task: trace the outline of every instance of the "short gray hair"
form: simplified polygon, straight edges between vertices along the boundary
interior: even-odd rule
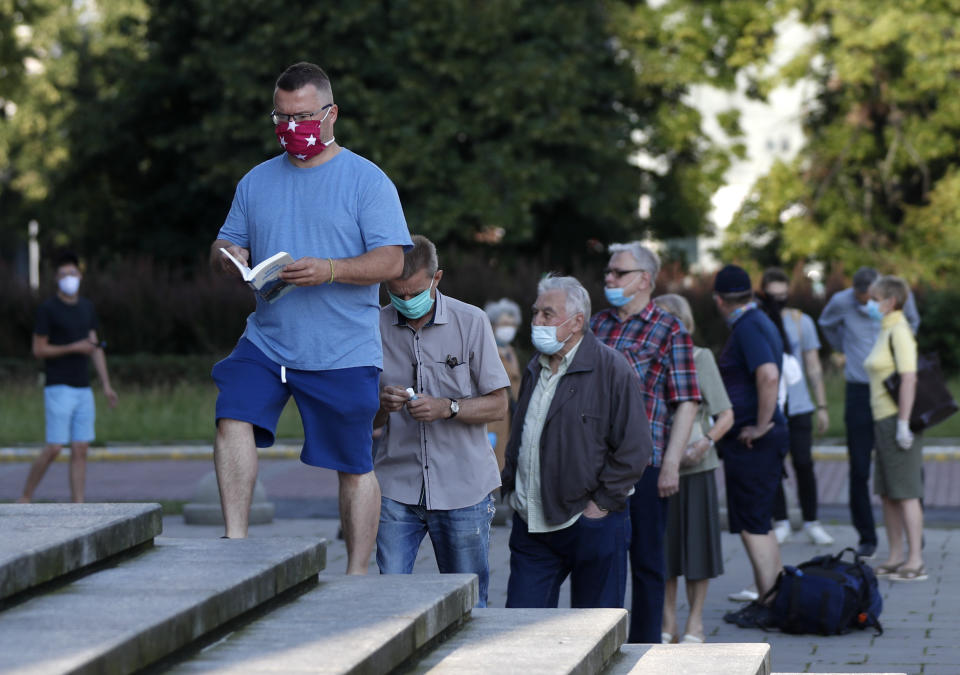
[[[695,329],[695,323],[690,305],[686,298],[677,294],[666,294],[654,298],[653,302],[662,309],[678,318],[688,333],[692,335]]]
[[[404,254],[404,265],[400,280],[407,280],[413,276],[421,270],[426,270],[427,277],[433,277],[439,268],[438,258],[435,245],[423,235],[412,235],[413,247]]]
[[[518,304],[507,298],[501,298],[500,300],[487,303],[484,309],[491,323],[495,324],[505,315],[513,319],[518,326],[522,323],[521,313]]]
[[[640,269],[649,273],[651,277],[651,287],[655,286],[656,279],[660,271],[661,263],[658,255],[652,250],[638,241],[634,241],[626,243],[614,243],[609,246],[608,250],[611,255],[618,253],[625,252],[631,254],[636,261]]]
[[[538,285],[538,296],[550,291],[559,290],[564,291],[566,299],[565,308],[569,318],[579,313],[583,313],[585,330],[591,315],[591,302],[589,294],[583,286],[576,278],[568,276],[557,276],[551,273],[542,279]]]

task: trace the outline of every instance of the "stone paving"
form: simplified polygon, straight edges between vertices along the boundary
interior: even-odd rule
[[[912,583],[880,582],[885,605],[881,618],[886,633],[876,638],[871,630],[832,637],[783,635],[779,633],[740,629],[722,622],[722,614],[737,606],[725,597],[750,583],[750,570],[739,538],[725,533],[723,543],[726,573],[710,585],[705,614],[709,642],[770,642],[774,672],[890,672],[959,674],[960,666],[960,528],[960,469],[960,463],[953,454],[939,452],[926,460],[926,505],[930,516],[926,533],[925,559],[931,577],[927,581]],[[346,559],[342,542],[336,541],[336,474],[308,467],[291,458],[264,458],[259,473],[270,499],[278,504],[278,514],[313,516],[308,518],[278,518],[271,524],[251,528],[253,538],[300,534],[325,536],[333,543],[328,552],[328,571],[344,571]],[[213,469],[209,460],[161,459],[162,453],[153,448],[148,461],[92,461],[88,468],[88,501],[189,500],[198,480]],[[817,470],[823,519],[837,540],[834,551],[857,542],[846,513],[846,462],[832,460],[827,453],[818,456]],[[495,527],[491,539],[490,606],[504,606],[509,568],[508,527]],[[21,457],[20,461],[0,461],[0,501],[12,501],[19,493],[29,465]],[[59,462],[52,466],[36,497],[41,500],[65,501],[68,497],[66,464]],[[795,533],[782,548],[784,563],[798,563],[827,550],[804,542],[802,533]],[[219,536],[218,527],[185,525],[179,515],[164,518],[164,533],[168,536]],[[429,544],[423,544],[415,572],[436,571]],[[687,610],[681,592],[680,621]],[[886,553],[882,531],[879,555]]]

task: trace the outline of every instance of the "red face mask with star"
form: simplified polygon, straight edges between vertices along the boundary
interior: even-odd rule
[[[328,115],[324,115],[322,120],[310,120],[299,122],[292,120],[288,122],[281,122],[275,126],[275,132],[281,146],[292,156],[303,161],[311,158],[319,154],[336,140],[332,137],[325,143],[321,140],[321,125]]]

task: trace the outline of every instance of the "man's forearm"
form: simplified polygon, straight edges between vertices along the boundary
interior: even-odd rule
[[[664,454],[663,462],[670,462],[678,464],[688,443],[700,404],[691,400],[680,403],[674,413],[672,423],[670,436]]]
[[[107,367],[105,353],[103,349],[98,347],[92,354],[91,357],[95,370],[102,386],[107,389],[111,388]]]
[[[508,406],[507,389],[500,389],[483,396],[459,400],[460,408],[456,421],[466,424],[484,424],[501,420],[506,417]]]
[[[403,251],[401,246],[384,246],[373,249],[359,256],[348,258],[332,259],[332,274],[334,282],[358,285],[370,285],[398,278],[403,270]]]
[[[766,376],[757,375],[758,400],[758,405],[756,426],[761,429],[771,422],[773,416],[777,406],[779,382],[777,378],[773,378]]]

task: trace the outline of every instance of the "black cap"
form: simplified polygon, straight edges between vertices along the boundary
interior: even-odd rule
[[[856,293],[863,293],[867,292],[874,281],[879,277],[879,273],[873,268],[864,266],[858,269],[853,277],[853,287]]]
[[[749,275],[743,268],[732,264],[726,266],[719,271],[716,275],[714,283],[714,291],[721,294],[743,293],[752,290],[751,281]]]

